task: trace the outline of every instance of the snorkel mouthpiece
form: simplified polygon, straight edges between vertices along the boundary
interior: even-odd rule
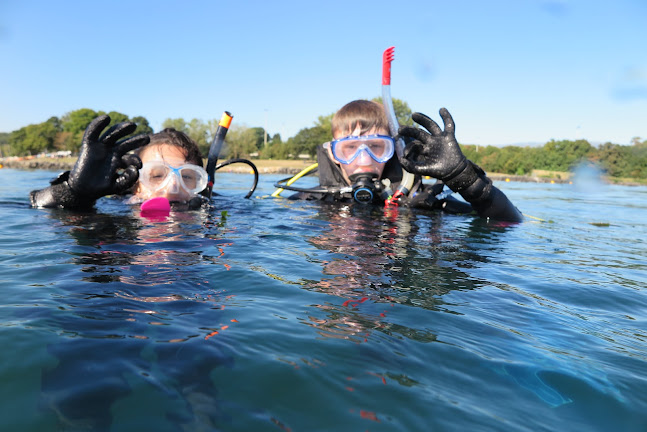
[[[157,197],[144,201],[141,205],[141,216],[151,218],[169,216],[171,207],[168,199],[164,197]]]
[[[370,204],[373,200],[376,192],[374,177],[373,175],[364,173],[357,173],[359,174],[354,174],[349,177],[352,183],[352,195],[355,201],[361,204]]]

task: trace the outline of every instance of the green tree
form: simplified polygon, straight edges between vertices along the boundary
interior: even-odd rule
[[[251,128],[250,128],[256,136],[257,137],[256,142],[256,149],[259,150],[263,149],[265,142],[265,129],[261,127],[253,127]]]
[[[520,175],[525,175],[530,173],[533,169],[537,168],[536,163],[537,160],[536,155],[539,149],[530,147],[508,146],[503,147],[489,146],[461,145],[463,152],[468,159],[483,168],[486,172],[495,173],[502,173]]]
[[[595,161],[604,168],[609,176],[624,178],[637,178],[642,179],[647,178],[647,144],[638,140],[631,146],[626,146],[614,144],[607,142],[600,146],[595,156]]]
[[[109,126],[112,126],[124,122],[131,122],[136,124],[136,128],[132,135],[145,134],[149,134],[153,133],[153,129],[150,126],[148,121],[145,117],[141,116],[136,116],[131,119],[127,115],[114,111],[108,113],[111,119]]]
[[[412,111],[407,102],[396,98],[392,98],[393,107],[397,119],[400,126],[409,125],[409,126],[413,125],[413,121],[411,117]],[[374,101],[382,104],[382,97],[378,97],[371,99]]]
[[[319,116],[315,122],[315,127],[319,127],[320,128],[324,131],[331,137],[332,137],[332,118],[334,117],[334,113],[331,113],[331,114]]]
[[[212,119],[207,122],[208,136],[208,142],[211,144],[218,128],[219,126],[220,119]]]
[[[622,177],[628,170],[629,163],[628,158],[628,153],[624,147],[622,146],[608,142],[606,142],[599,147],[596,155],[596,159],[607,173],[609,175],[613,177]]]
[[[516,146],[504,146],[499,153],[500,159],[499,163],[501,167],[499,172],[518,175],[524,175],[530,172],[533,168],[533,163],[528,158],[524,156],[528,151],[530,149]]]
[[[189,127],[185,120],[183,118],[179,118],[175,119],[168,118],[163,121],[162,126],[163,129],[168,128],[172,128],[179,131],[186,133],[188,133]]]
[[[99,112],[86,108],[71,111],[63,115],[61,119],[62,127],[64,131],[74,133],[83,133],[92,120],[104,113],[100,111]]]
[[[246,157],[251,153],[256,152],[257,134],[252,129],[244,125],[232,125],[227,134],[225,142],[221,154],[228,158],[235,158]]]
[[[74,152],[78,151],[81,145],[84,132],[88,125],[98,116],[105,114],[103,111],[96,111],[86,108],[80,109],[66,113],[61,119],[62,131],[69,133],[69,136],[65,143],[66,148]]]
[[[0,157],[4,157],[9,155],[10,154],[10,150],[9,139],[10,133],[7,133],[4,132],[0,133]]]
[[[40,153],[54,148],[54,141],[59,131],[57,127],[57,118],[54,117],[47,121],[39,124],[29,125],[11,133],[9,139],[9,143],[12,153],[16,155],[31,155]]]
[[[209,125],[201,120],[197,119],[192,119],[188,125],[187,135],[194,141],[195,141],[205,158],[208,153],[210,142],[209,138],[210,136],[209,129]]]
[[[73,141],[73,134],[69,132],[61,131],[57,135],[54,141],[54,150],[68,150],[73,151],[78,147]]]
[[[568,171],[575,165],[586,158],[593,149],[589,142],[585,140],[579,140],[575,141],[563,140],[559,141],[551,140],[543,146],[542,150],[539,154],[540,164],[539,169],[543,169],[555,171]]]
[[[292,157],[296,158],[301,154],[307,154],[315,158],[317,146],[331,139],[331,131],[319,125],[313,127],[302,129],[293,137],[287,140],[289,149],[292,154]]]
[[[332,139],[331,123],[334,114],[319,116],[312,127],[302,129],[285,143],[280,143],[280,136],[277,137],[278,142],[271,145],[269,150],[263,153],[263,157],[278,158],[282,159],[289,158],[296,158],[301,154],[308,154],[311,158],[316,155],[317,146]]]
[[[114,111],[112,111],[107,114],[109,115],[111,120],[109,126],[111,126],[115,125],[119,123],[130,121],[129,117],[125,114]]]
[[[274,134],[269,142],[267,147],[261,150],[260,155],[262,158],[271,159],[287,159],[290,153],[288,144],[282,142],[280,134]]]
[[[134,134],[142,134],[144,133],[149,134],[153,133],[153,129],[150,126],[148,121],[145,117],[139,116],[135,116],[137,117],[133,117],[130,121],[131,121],[137,125],[137,129],[135,130]]]
[[[272,143],[267,146],[267,148],[263,149],[261,153],[261,157],[265,159],[287,159],[290,152],[287,143]]]
[[[217,121],[213,120],[206,123],[199,119],[194,118],[188,123],[182,118],[173,119],[171,118],[166,118],[162,124],[162,128],[172,128],[176,130],[187,134],[198,146],[205,157],[208,153],[209,147],[211,142],[211,138],[215,132],[214,125],[217,129]]]

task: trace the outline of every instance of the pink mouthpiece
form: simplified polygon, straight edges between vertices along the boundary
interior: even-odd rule
[[[169,200],[163,197],[156,197],[146,201],[141,204],[141,216],[166,216],[170,214],[170,204]]]

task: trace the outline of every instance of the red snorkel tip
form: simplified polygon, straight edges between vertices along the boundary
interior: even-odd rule
[[[382,85],[390,85],[391,77],[391,63],[394,58],[394,47],[389,47],[384,51],[383,56],[383,62],[382,81]]]

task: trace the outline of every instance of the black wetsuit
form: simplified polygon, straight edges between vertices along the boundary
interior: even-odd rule
[[[414,183],[408,196],[401,199],[400,204],[411,207],[437,210],[457,214],[466,214],[475,213],[482,217],[515,222],[520,222],[523,218],[519,211],[500,190],[493,186],[491,180],[477,167],[481,173],[480,180],[486,185],[479,191],[477,199],[466,193],[462,195],[467,202],[458,199],[451,195],[444,196],[445,185],[439,180],[434,185],[423,184],[421,176],[416,175]],[[318,169],[320,185],[319,191],[301,192],[292,195],[288,199],[298,199],[349,202],[353,201],[352,195],[348,193],[339,193],[339,189],[348,186],[342,174],[341,168],[330,160],[325,150],[320,145],[317,150]],[[391,183],[390,189],[395,193],[402,179],[403,170],[395,154],[386,164],[382,175],[382,179],[389,179]],[[374,204],[384,204],[385,198],[376,196]],[[324,192],[320,190],[329,188],[330,192]]]

